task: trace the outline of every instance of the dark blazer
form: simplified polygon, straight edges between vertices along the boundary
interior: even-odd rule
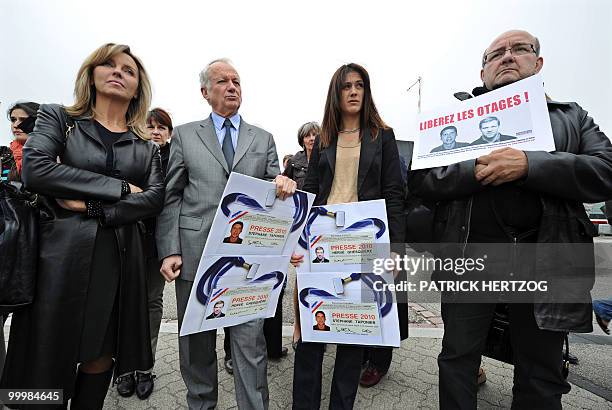
[[[298,152],[292,157],[288,160],[287,167],[282,174],[294,180],[297,184],[297,189],[302,189],[307,175],[308,169],[308,161],[306,156],[306,152],[303,150]]]
[[[404,243],[404,231],[403,208],[404,188],[400,168],[399,156],[394,134],[392,129],[380,129],[376,139],[372,140],[369,130],[363,133],[362,138],[359,163],[357,188],[359,201],[385,199],[391,243]],[[312,152],[307,175],[303,190],[316,194],[314,206],[326,205],[330,193],[335,171],[337,143],[336,139],[326,148],[320,150],[320,140],[316,139]]]
[[[60,208],[53,198],[99,200],[103,202],[104,224],[114,229],[122,258],[121,267],[119,326],[115,374],[150,368],[153,363],[151,356],[142,229],[138,221],[157,215],[163,206],[164,191],[159,150],[152,142],[142,140],[132,132],[126,132],[113,144],[114,158],[113,170],[107,176],[106,149],[91,119],[74,117],[74,127],[66,138],[67,115],[59,105],[41,105],[34,130],[24,147],[22,178],[28,190],[49,196],[48,207],[41,211],[40,222],[38,271],[34,304],[14,313],[7,359],[1,384],[2,388],[31,388],[64,389],[64,398],[71,397],[76,377],[76,369],[95,242],[100,220]],[[142,192],[121,196],[122,179],[142,188]]]

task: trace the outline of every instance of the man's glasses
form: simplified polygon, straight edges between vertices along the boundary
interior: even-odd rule
[[[490,52],[486,54],[483,59],[483,64],[491,63],[500,60],[506,53],[506,51],[510,51],[510,54],[514,56],[519,56],[528,54],[532,53],[537,54],[533,45],[528,43],[518,43],[509,48],[501,48]]]

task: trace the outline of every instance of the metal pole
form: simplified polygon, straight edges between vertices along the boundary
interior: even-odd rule
[[[421,111],[421,106],[422,86],[422,78],[420,75],[415,82],[411,84],[407,91],[410,91],[418,82],[418,113],[422,112]]]

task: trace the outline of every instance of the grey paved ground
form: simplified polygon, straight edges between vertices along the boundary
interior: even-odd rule
[[[397,409],[438,408],[437,366],[436,358],[441,348],[442,325],[439,319],[439,303],[421,303],[411,305],[410,316],[412,336],[395,351],[392,366],[389,373],[378,386],[368,389],[359,388],[355,409]],[[164,322],[160,336],[155,369],[157,375],[155,392],[148,400],[141,401],[135,396],[127,399],[119,397],[115,389],[110,389],[104,409],[170,409],[185,408],[185,397],[186,391],[178,366],[178,347],[176,331],[176,303],[173,284],[167,284],[164,294]],[[598,391],[603,396],[610,397],[612,381],[612,350],[611,337],[603,336],[603,332],[596,325],[593,335],[572,335],[572,351],[580,360],[580,366],[572,367],[570,379],[581,385]],[[483,364],[487,371],[488,381],[479,391],[479,408],[509,408],[511,403],[512,367],[484,357]],[[293,353],[290,348],[289,356],[279,362],[270,362],[268,366],[268,377],[272,409],[290,408],[293,373]],[[572,391],[563,398],[564,409],[612,409],[612,403],[582,388],[573,385]],[[219,374],[219,409],[236,409],[233,378],[223,370],[222,335],[221,331],[217,343]],[[329,345],[324,363],[322,408],[327,408],[335,348]],[[290,271],[290,278],[283,304],[284,323],[288,325],[293,322],[292,299],[294,271]],[[599,276],[593,293],[600,297],[612,293],[610,270]],[[284,326],[284,344],[289,348],[291,328]],[[4,329],[8,338],[8,325]]]
[[[377,387],[368,389],[359,388],[355,409],[397,409],[438,408],[437,370],[436,357],[440,349],[440,339],[432,338],[411,338],[403,343],[402,348],[395,351],[393,363],[389,373]],[[185,390],[178,367],[177,334],[163,333],[160,338],[155,371],[158,375],[155,392],[147,401],[141,401],[134,396],[128,399],[122,398],[114,391],[109,392],[104,409],[164,409],[185,408]],[[479,393],[479,408],[509,408],[511,403],[511,393],[512,371],[511,367],[486,358],[484,363],[487,369],[488,380]],[[284,409],[290,407],[293,372],[293,351],[288,357],[279,362],[270,362],[268,368],[268,376],[271,400],[271,409]],[[564,409],[612,409],[611,403],[580,388],[574,386],[569,394],[563,397]],[[236,409],[233,390],[233,378],[223,370],[222,337],[220,334],[217,345],[220,390],[219,395],[219,409]],[[331,345],[324,359],[323,396],[322,408],[327,408],[330,382],[335,348]],[[290,345],[290,340],[287,336],[284,340],[286,346]]]
[[[440,306],[436,303],[411,304],[410,317],[412,337],[402,343],[402,347],[395,351],[393,363],[389,373],[377,387],[369,389],[359,388],[355,409],[397,409],[438,408],[437,366],[436,358],[441,348],[442,325],[438,323]],[[176,330],[176,318],[174,286],[168,283],[165,290],[165,322],[160,339],[155,370],[158,376],[154,393],[147,401],[141,401],[135,397],[123,399],[112,390],[107,398],[105,409],[185,408],[185,398],[186,390],[179,372],[177,339]],[[582,340],[572,344],[572,351],[581,361],[581,365],[572,369],[572,373],[582,381],[584,377],[593,382],[596,388],[609,385],[612,366],[612,346],[593,345],[589,340]],[[511,403],[512,367],[486,358],[483,364],[487,371],[488,381],[479,391],[479,408],[509,408]],[[293,373],[293,353],[290,348],[290,355],[281,362],[269,362],[268,373],[272,409],[290,408]],[[563,398],[565,409],[612,409],[612,403],[582,388],[573,386],[572,391]],[[235,409],[233,378],[223,370],[222,332],[219,333],[217,345],[220,389],[219,394],[219,409]],[[335,348],[331,345],[326,354],[324,364],[322,408],[327,408]],[[290,278],[283,303],[284,323],[289,326],[293,321],[292,299],[294,271],[290,271]],[[284,326],[284,345],[290,347],[290,327]],[[595,334],[604,334],[597,328]],[[430,337],[414,337],[426,335]]]
[[[394,359],[389,373],[377,387],[368,389],[359,388],[355,409],[438,409],[437,368],[436,357],[440,349],[441,339],[434,337],[412,337],[402,343],[402,347],[394,351]],[[114,388],[110,390],[103,409],[173,409],[186,408],[185,401],[186,390],[180,375],[178,364],[178,353],[177,334],[167,332],[176,330],[176,323],[166,323],[160,336],[155,369],[157,375],[155,392],[148,400],[142,401],[135,396],[126,399],[119,396]],[[484,358],[484,366],[487,370],[488,382],[479,390],[479,409],[509,408],[511,402],[512,366]],[[279,362],[270,362],[268,366],[268,376],[271,400],[270,409],[290,408],[293,373],[293,353],[290,349],[289,356]],[[571,392],[563,398],[564,409],[612,409],[612,403],[579,387],[573,386]],[[222,335],[218,335],[217,350],[219,373],[219,409],[235,409],[233,378],[223,370]],[[324,359],[322,408],[327,408],[335,347],[330,345]],[[575,349],[581,360],[597,362],[598,356],[581,349],[590,349],[587,344]],[[600,371],[598,376],[605,379],[611,375],[606,371]],[[289,348],[291,338],[283,337],[284,343]],[[419,333],[423,334],[426,329],[414,329],[413,334]],[[8,325],[4,330],[8,337]],[[602,360],[610,361],[610,355]],[[441,332],[432,332],[439,337]],[[291,329],[285,328],[285,334]],[[577,368],[572,368],[573,375]]]

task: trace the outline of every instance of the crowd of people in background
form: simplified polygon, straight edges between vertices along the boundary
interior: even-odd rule
[[[469,253],[477,243],[592,242],[582,204],[612,198],[612,144],[579,104],[547,101],[557,151],[551,153],[504,148],[470,161],[416,171],[409,170],[410,158],[400,158],[393,129],[381,118],[372,95],[370,76],[363,66],[353,63],[341,65],[331,76],[321,123],[305,122],[297,131],[298,153],[283,157],[281,174],[274,138],[269,132],[250,123],[239,112],[242,100],[240,75],[229,59],[214,59],[200,72],[200,92],[212,110],[204,119],[175,126],[167,110],[150,107],[152,93],[150,80],[144,65],[128,46],[106,43],[86,58],[76,76],[73,106],[19,102],[8,109],[14,141],[0,149],[2,183],[16,183],[46,198],[40,210],[39,255],[35,302],[13,313],[6,360],[0,339],[0,389],[64,389],[64,408],[101,409],[112,379],[120,396],[150,397],[154,389],[154,361],[162,316],[164,283],[175,281],[179,327],[183,319],[199,262],[214,214],[231,171],[274,182],[281,200],[301,189],[316,195],[314,206],[384,199],[392,245],[431,240],[455,245]],[[571,389],[562,372],[562,347],[567,331],[592,332],[592,304],[535,303],[510,304],[509,313],[514,359],[513,408],[561,409],[561,397]],[[441,301],[445,331],[438,362],[441,409],[476,409],[477,385],[485,379],[480,363],[495,303],[453,303],[452,294]],[[282,303],[285,285],[274,317],[225,328],[224,356],[225,370],[233,375],[239,409],[268,409],[270,401],[267,379],[267,360],[279,360],[289,353],[282,343]],[[530,33],[514,30],[501,34],[484,50],[479,86],[472,93],[478,95],[539,73],[543,65],[539,40]],[[330,409],[353,409],[359,386],[376,386],[390,369],[393,348],[337,344],[330,395]],[[179,360],[189,408],[215,408],[219,396],[215,330],[179,337]],[[293,409],[319,409],[322,395],[322,366],[325,344],[302,341],[295,291],[293,341]],[[407,223],[414,197],[427,206],[429,224],[425,228]],[[611,318],[609,301],[597,301],[595,308],[597,322],[606,332]],[[521,268],[529,272],[556,263],[521,254]],[[401,340],[408,337],[408,304],[398,303]],[[456,131],[447,138],[442,130],[443,149],[455,146]],[[304,255],[294,254],[289,262],[298,267]]]

